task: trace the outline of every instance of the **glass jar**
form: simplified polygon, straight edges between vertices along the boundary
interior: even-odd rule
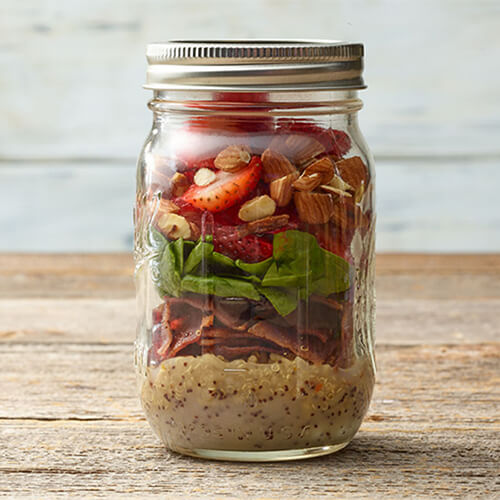
[[[169,450],[210,459],[265,461],[297,459],[330,453],[345,447],[357,432],[369,405],[374,384],[373,334],[374,328],[374,174],[371,156],[358,127],[357,112],[363,105],[356,92],[362,88],[362,45],[333,42],[185,42],[148,45],[148,87],[155,91],[149,106],[155,118],[138,163],[135,232],[136,279],[139,314],[136,347],[136,362],[142,404],[149,423]]]

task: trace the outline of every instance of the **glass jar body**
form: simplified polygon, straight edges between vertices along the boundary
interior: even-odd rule
[[[374,175],[372,159],[357,125],[357,110],[362,106],[354,92],[257,93],[157,92],[151,104],[155,121],[138,163],[135,232],[136,282],[139,314],[136,347],[136,362],[142,404],[151,426],[170,450],[208,458],[239,460],[282,460],[327,454],[345,446],[356,433],[367,410],[374,385]]]

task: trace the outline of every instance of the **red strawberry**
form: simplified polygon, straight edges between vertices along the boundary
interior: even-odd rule
[[[351,141],[348,135],[343,131],[329,128],[326,132],[318,136],[318,140],[324,145],[327,153],[333,156],[335,160],[341,159],[351,148]]]
[[[260,157],[254,156],[248,166],[234,173],[219,171],[216,174],[216,180],[212,183],[206,186],[201,186],[193,185],[186,191],[182,197],[185,201],[198,208],[207,210],[211,212],[218,212],[233,206],[247,196],[256,186],[258,182],[262,168]]]
[[[234,259],[238,258],[249,263],[261,261],[271,257],[273,249],[272,243],[265,238],[254,235],[249,235],[243,238],[240,237],[236,228],[228,226],[220,226],[215,228],[214,241],[214,249],[218,252]]]

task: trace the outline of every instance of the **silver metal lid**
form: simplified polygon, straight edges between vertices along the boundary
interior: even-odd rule
[[[147,46],[147,81],[145,88],[159,90],[186,90],[277,91],[363,89],[365,85],[362,77],[364,48],[362,44],[336,41],[310,40],[242,40],[200,41],[180,40],[161,43],[152,43]]]

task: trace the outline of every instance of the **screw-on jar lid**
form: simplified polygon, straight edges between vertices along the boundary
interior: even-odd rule
[[[182,90],[187,89],[202,90],[263,91],[282,90],[288,91],[307,90],[337,90],[366,88],[362,77],[364,52],[362,44],[336,41],[310,40],[243,40],[199,41],[180,40],[161,43],[152,43],[147,46],[147,59],[148,63],[146,88],[158,90]]]

